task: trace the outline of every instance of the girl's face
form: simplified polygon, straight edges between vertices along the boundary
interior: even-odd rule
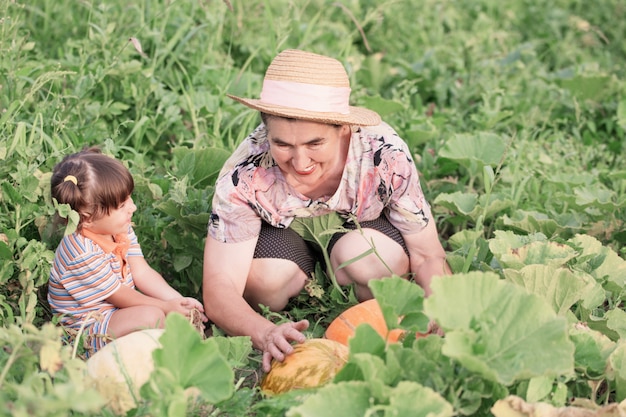
[[[314,190],[321,185],[343,171],[351,130],[349,126],[336,126],[314,122],[270,117],[267,121],[268,138],[271,155],[289,184],[305,194],[309,191]]]
[[[137,208],[132,199],[133,198],[129,196],[117,209],[111,210],[109,214],[94,221],[91,220],[84,222],[83,228],[84,227],[92,232],[97,234],[114,236],[114,235],[122,233],[127,233],[130,225],[133,213],[135,212]]]

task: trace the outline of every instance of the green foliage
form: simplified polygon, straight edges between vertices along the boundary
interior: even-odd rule
[[[189,0],[129,2],[71,2],[67,0],[0,1],[0,340],[0,393],[3,415],[109,415],[79,377],[81,364],[60,341],[43,297],[57,241],[76,226],[76,213],[50,200],[49,179],[53,165],[86,145],[100,145],[106,153],[124,160],[136,179],[134,224],[146,258],[183,294],[200,296],[203,248],[214,183],[223,162],[258,122],[258,115],[227,98],[226,93],[257,97],[266,66],[280,49],[301,48],[335,56],[344,62],[351,78],[353,103],[375,109],[410,145],[455,276],[440,282],[433,298],[424,301],[420,288],[396,277],[371,284],[389,326],[418,332],[433,318],[440,322],[447,337],[406,338],[402,344],[389,345],[364,325],[351,342],[351,361],[334,384],[311,393],[264,399],[256,389],[259,359],[246,340],[222,337],[216,328],[214,342],[200,342],[181,324],[169,332],[151,387],[144,388],[151,401],[134,415],[323,415],[330,405],[346,415],[421,414],[489,415],[493,402],[511,393],[560,406],[573,396],[603,403],[626,398],[625,322],[626,174],[622,161],[626,142],[625,56],[626,9],[619,0],[588,4],[574,0],[499,2],[494,0],[426,1],[419,5],[400,0],[198,2]],[[351,289],[334,286],[333,272],[318,268],[309,288],[271,319],[310,319],[309,335],[319,338],[332,318],[356,301]],[[214,369],[222,382],[215,398],[187,402],[184,391]],[[310,237],[324,245],[335,223],[315,226]]]

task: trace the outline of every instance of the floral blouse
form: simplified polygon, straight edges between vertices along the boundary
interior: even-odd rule
[[[375,220],[383,213],[402,234],[409,234],[421,231],[427,224],[431,216],[430,208],[422,192],[418,174],[407,145],[388,124],[382,123],[378,126],[362,127],[353,127],[346,163],[338,189],[329,199],[313,200],[301,194],[289,185],[271,156],[265,127],[262,123],[245,139],[225,164],[216,183],[208,229],[209,236],[219,241],[230,243],[241,242],[259,236],[262,220],[278,228],[288,228],[295,217],[313,217],[335,212],[348,219],[353,215],[359,221]]]

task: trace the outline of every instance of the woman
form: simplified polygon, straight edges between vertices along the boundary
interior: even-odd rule
[[[336,271],[336,278],[340,285],[354,284],[357,297],[361,300],[372,298],[367,282],[387,276],[410,273],[429,295],[431,277],[450,273],[431,213],[420,186],[418,174],[406,144],[374,111],[349,105],[350,88],[347,74],[340,61],[301,50],[285,50],[278,55],[267,68],[260,99],[232,98],[249,107],[260,111],[263,123],[248,136],[226,163],[217,182],[205,248],[203,294],[206,312],[210,319],[230,335],[249,335],[255,347],[263,351],[263,369],[269,370],[271,359],[283,360],[292,350],[291,342],[304,342],[307,320],[275,326],[255,311],[260,303],[276,311],[284,308],[290,298],[299,294],[313,271],[316,260],[315,254],[298,234],[289,227],[294,218],[319,216],[335,212],[346,219],[345,228],[357,228],[349,219],[356,218],[361,229],[334,236],[328,247],[333,268],[370,250],[373,243],[379,256],[371,254]]]

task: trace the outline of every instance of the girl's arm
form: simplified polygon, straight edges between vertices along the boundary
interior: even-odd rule
[[[135,285],[143,294],[162,300],[169,300],[182,297],[180,293],[171,287],[160,274],[149,265],[143,256],[128,256],[128,260]]]
[[[143,297],[133,298],[138,301],[140,305],[159,305],[161,309],[167,313],[171,311],[178,311],[186,315],[194,308],[204,314],[204,307],[200,301],[190,297],[184,297],[167,283],[163,277],[146,262],[144,256],[129,256],[128,260],[135,285],[139,291],[132,290]],[[109,300],[115,305],[119,307],[113,300]],[[206,321],[206,317],[202,315],[203,320]],[[147,299],[153,299],[149,302]],[[165,301],[166,303],[160,302]]]
[[[107,298],[106,300],[120,309],[137,306],[147,306],[145,305],[155,306],[165,311],[167,308],[167,302],[163,300],[146,295],[134,289],[124,285],[121,285],[114,293]]]

